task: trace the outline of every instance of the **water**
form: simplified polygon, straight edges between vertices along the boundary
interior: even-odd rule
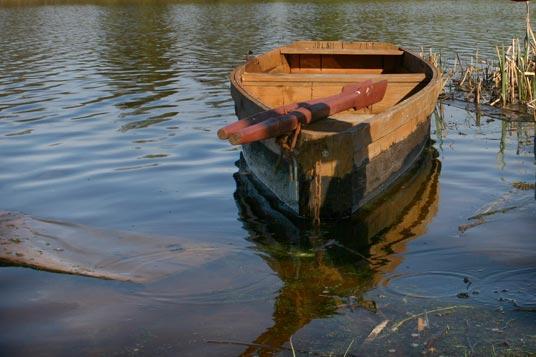
[[[104,256],[124,247],[115,238],[124,235],[127,242],[166,242],[168,251],[151,249],[132,260],[114,262],[134,269],[175,256],[170,242],[192,253],[181,268],[173,268],[161,279],[142,284],[108,281],[7,266],[0,268],[0,352],[11,355],[46,354],[54,355],[97,354],[231,355],[278,351],[287,355],[291,335],[296,350],[343,354],[353,339],[351,354],[400,354],[443,353],[447,355],[536,352],[534,312],[528,311],[536,305],[535,189],[521,190],[516,182],[535,183],[534,124],[503,121],[468,111],[459,103],[447,103],[441,116],[433,116],[433,145],[420,166],[376,203],[350,222],[313,228],[296,226],[269,210],[243,171],[238,171],[239,150],[216,139],[216,129],[236,119],[226,77],[250,49],[256,53],[302,38],[389,41],[415,49],[433,47],[447,53],[494,55],[494,45],[523,34],[524,6],[506,1],[388,1],[287,3],[283,2],[48,2],[0,1],[0,209],[28,214],[28,227],[64,245],[76,238]],[[375,341],[363,342],[372,329],[387,318],[389,323]],[[392,331],[394,325],[411,315],[423,313]],[[419,316],[430,325],[418,332]]]

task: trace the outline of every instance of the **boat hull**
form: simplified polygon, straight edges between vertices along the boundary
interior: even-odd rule
[[[283,203],[283,207],[294,214],[309,219],[340,219],[351,215],[376,197],[409,169],[420,156],[430,137],[430,122],[429,118],[435,107],[440,87],[436,70],[415,56],[414,61],[421,61],[415,65],[428,69],[430,79],[426,85],[417,92],[392,107],[342,131],[332,135],[301,135],[294,150],[285,149],[274,139],[270,139],[241,146],[250,171],[257,179]],[[267,109],[266,105],[246,91],[240,83],[240,76],[243,70],[239,67],[231,75],[231,91],[235,104],[236,114],[240,119]]]

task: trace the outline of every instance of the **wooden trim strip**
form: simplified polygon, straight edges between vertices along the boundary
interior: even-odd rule
[[[386,79],[390,82],[411,83],[418,83],[426,79],[426,73],[407,73],[385,74],[332,74],[328,73],[324,74],[310,73],[252,73],[244,72],[242,75],[242,81],[245,82],[339,82],[358,82],[370,79],[375,80],[381,80]]]
[[[360,49],[344,48],[305,48],[289,47],[281,48],[281,54],[312,54],[343,55],[376,55],[399,56],[405,52],[401,50],[389,49],[384,49],[364,48]]]

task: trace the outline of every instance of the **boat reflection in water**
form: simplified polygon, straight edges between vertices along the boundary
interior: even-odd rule
[[[318,228],[288,217],[273,208],[276,201],[253,180],[242,160],[238,162],[239,170],[234,176],[237,184],[235,199],[239,208],[240,217],[249,233],[249,238],[261,257],[278,276],[283,284],[275,301],[273,316],[274,324],[260,335],[243,354],[247,355],[262,352],[280,348],[289,341],[290,337],[313,320],[334,315],[341,306],[361,307],[375,312],[376,304],[363,298],[363,294],[377,285],[385,274],[394,271],[401,262],[407,243],[423,234],[438,210],[439,192],[438,179],[441,167],[436,150],[431,147],[425,150],[421,159],[405,176],[373,203],[363,208],[351,219],[341,222],[323,223]]]

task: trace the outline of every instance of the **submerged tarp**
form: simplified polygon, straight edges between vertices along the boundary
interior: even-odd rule
[[[171,274],[178,273],[217,260],[230,253],[230,248],[200,243],[187,242],[176,237],[147,236],[96,229],[81,225],[34,218],[18,213],[0,212],[0,261],[8,264],[21,265],[51,271],[101,278],[142,283],[160,279]]]

